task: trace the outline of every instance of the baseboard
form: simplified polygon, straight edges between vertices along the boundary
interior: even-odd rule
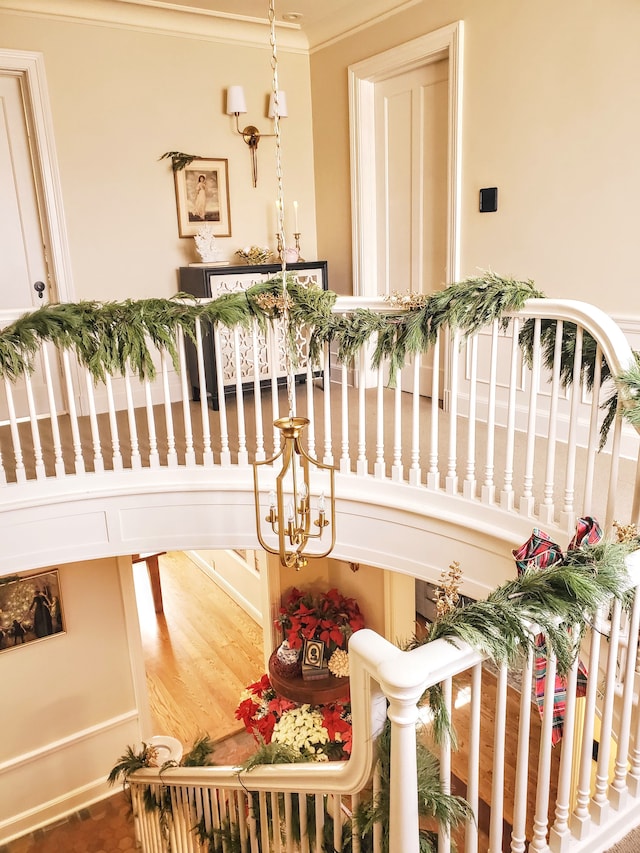
[[[263,627],[263,620],[262,613],[231,584],[222,576],[196,551],[186,551],[188,555],[201,571],[202,571],[259,625]]]
[[[80,810],[108,797],[115,793],[113,787],[108,785],[105,776],[100,778],[62,796],[41,804],[0,823],[0,845],[4,845],[18,838],[66,818]]]

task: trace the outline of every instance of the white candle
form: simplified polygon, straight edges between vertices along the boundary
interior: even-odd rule
[[[294,200],[293,204],[294,212],[294,233],[299,233],[298,214],[298,202]]]

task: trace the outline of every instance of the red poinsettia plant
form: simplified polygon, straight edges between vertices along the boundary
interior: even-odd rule
[[[245,688],[234,716],[243,722],[246,730],[251,733],[259,744],[275,742],[286,744],[299,751],[308,760],[322,761],[347,759],[351,753],[352,743],[351,709],[348,700],[313,706],[306,704],[300,705],[278,696],[272,687],[269,677],[265,674],[258,681]]]
[[[304,640],[321,640],[330,652],[337,648],[346,649],[348,638],[356,631],[364,627],[364,619],[355,599],[342,596],[335,587],[322,594],[305,593],[294,587],[285,598],[276,622],[282,628],[284,637],[292,649],[300,649]]]

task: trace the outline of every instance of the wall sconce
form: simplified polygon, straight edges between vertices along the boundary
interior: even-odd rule
[[[251,158],[253,187],[257,187],[257,149],[260,139],[264,137],[274,137],[275,133],[263,134],[253,125],[248,125],[240,130],[238,116],[247,112],[243,87],[239,85],[233,85],[227,88],[227,97],[226,114],[235,116],[237,133],[242,136],[245,143],[249,146]],[[279,118],[287,117],[286,93],[278,90],[278,114]],[[268,115],[272,120],[276,115],[275,96],[272,92],[270,98]]]

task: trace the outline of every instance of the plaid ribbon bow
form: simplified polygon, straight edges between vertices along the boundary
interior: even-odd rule
[[[544,531],[534,528],[531,537],[521,547],[512,551],[519,576],[528,570],[540,571],[563,562],[564,556],[560,548]],[[536,652],[534,670],[535,698],[541,718],[544,712],[544,699],[546,680],[547,659],[546,644],[544,634],[538,634],[535,639]],[[556,673],[554,691],[553,706],[552,745],[557,744],[563,735],[566,700],[566,680]],[[568,551],[577,550],[587,545],[596,544],[602,537],[602,531],[597,521],[590,516],[578,520],[575,534],[568,546]],[[586,695],[587,671],[583,663],[579,660],[576,694],[577,698]]]

